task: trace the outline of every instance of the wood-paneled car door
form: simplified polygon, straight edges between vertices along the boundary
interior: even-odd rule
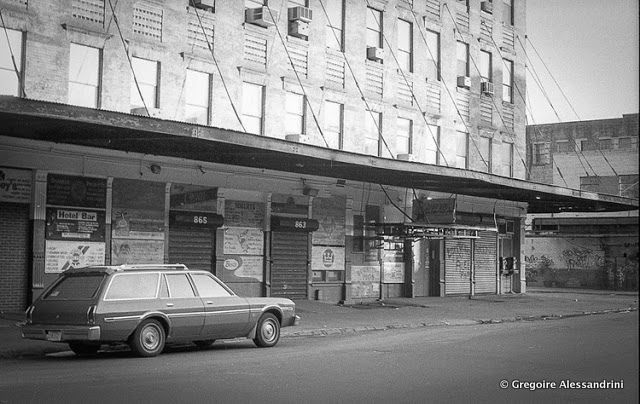
[[[196,294],[188,278],[186,273],[176,273],[174,274],[164,274],[162,289],[167,288],[166,290],[161,290],[162,309],[171,320],[171,327],[170,336],[177,338],[196,337],[200,335],[204,321],[204,313],[202,301]],[[168,297],[164,296],[168,293]]]
[[[208,339],[240,337],[246,335],[250,331],[251,327],[249,323],[250,313],[249,305],[246,299],[232,294],[210,275],[205,273],[195,273],[191,275],[205,308],[205,318],[202,336]]]

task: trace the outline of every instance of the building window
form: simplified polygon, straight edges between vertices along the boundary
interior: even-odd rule
[[[435,125],[428,124],[426,129],[425,148],[425,152],[422,160],[426,163],[435,165],[440,164],[440,155],[439,151],[440,141],[440,127]]]
[[[426,63],[427,77],[428,80],[440,80],[440,34],[437,32],[429,30],[426,30],[427,59]]]
[[[330,148],[337,149],[342,149],[343,135],[344,108],[343,104],[329,101],[326,101],[324,111],[325,130],[324,132],[326,140]]]
[[[513,65],[514,67],[513,61],[508,60],[504,59],[503,67],[504,66],[502,78],[503,90],[503,102],[513,103]]]
[[[492,62],[492,53],[482,50],[480,52],[480,68],[479,66],[481,78],[483,82],[493,82],[492,75],[493,77]]]
[[[364,117],[365,129],[363,146],[363,153],[370,155],[379,156],[379,149],[382,126],[382,114],[374,111],[366,111],[366,116]]]
[[[469,137],[468,133],[464,132],[456,132],[456,158],[455,167],[459,168],[468,169],[468,145]]]
[[[324,1],[326,13],[328,18],[326,35],[327,47],[343,52],[344,37],[343,39],[344,23],[344,0],[329,0]]]
[[[570,152],[572,151],[571,144],[569,141],[557,141],[556,144],[556,148],[557,152],[562,153]]]
[[[481,171],[491,173],[492,171],[491,157],[492,155],[492,139],[490,138],[481,137],[479,143],[479,152],[481,157],[480,161]]]
[[[159,103],[158,100],[159,66],[158,62],[139,58],[133,57],[131,62],[133,66],[133,75],[131,87],[131,104],[132,108],[144,107],[151,108],[158,108]],[[139,93],[142,93],[142,100]],[[140,91],[137,90],[139,86]]]
[[[413,72],[413,40],[412,23],[402,20],[398,20],[398,62],[402,70],[406,72]]]
[[[613,140],[610,138],[606,138],[608,139],[599,139],[598,142],[598,146],[600,150],[609,150],[613,149]]]
[[[502,143],[502,154],[501,152],[502,159],[502,165],[500,175],[508,177],[513,177],[513,144],[509,143]]]
[[[535,165],[540,165],[545,164],[545,144],[543,143],[534,143],[532,152],[533,162],[531,162]]]
[[[21,92],[22,72],[22,31],[3,28],[0,37],[0,95],[20,96]]]
[[[301,135],[305,133],[305,103],[304,96],[297,93],[287,92],[285,102],[286,117],[285,120],[285,133],[288,135]]]
[[[211,79],[209,74],[187,69],[185,87],[185,121],[208,126],[209,122],[210,101],[211,97],[210,90],[210,81]]]
[[[263,121],[264,99],[264,87],[260,85],[244,82],[242,89],[242,122],[247,132],[260,135],[263,134]]]
[[[628,137],[620,137],[622,138],[618,138],[618,149],[632,149],[633,147],[632,138]]]
[[[503,20],[504,24],[509,25],[514,25],[513,0],[503,0]]]
[[[413,124],[412,120],[403,118],[397,118],[396,147],[396,154],[412,154],[412,142]]]
[[[366,40],[366,44],[367,48],[372,47],[379,48],[383,48],[383,41],[382,20],[383,16],[382,11],[367,7],[366,22],[367,31]]]
[[[462,76],[469,77],[469,45],[463,42],[457,41],[457,76]]]
[[[597,144],[595,141],[588,139],[583,139],[579,141],[580,143],[580,150],[583,151],[593,151],[597,150]]]
[[[70,47],[69,70],[68,97],[69,104],[85,107],[94,108],[98,108],[100,95],[101,51],[96,48],[71,43]]]

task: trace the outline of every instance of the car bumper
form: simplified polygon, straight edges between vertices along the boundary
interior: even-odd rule
[[[21,328],[23,338],[28,339],[42,340],[55,342],[76,341],[96,341],[100,340],[101,334],[101,330],[99,326],[80,326],[58,325],[51,324],[49,325],[43,325],[23,324]]]

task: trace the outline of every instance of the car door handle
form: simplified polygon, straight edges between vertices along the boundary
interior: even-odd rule
[[[206,304],[211,305],[213,304],[213,301],[206,301]]]
[[[172,307],[175,305],[172,303],[166,303],[166,306],[168,307]]]

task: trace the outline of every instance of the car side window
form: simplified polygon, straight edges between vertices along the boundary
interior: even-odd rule
[[[221,285],[213,278],[205,274],[192,274],[192,276],[200,297],[227,297],[232,295]]]
[[[157,293],[159,274],[157,273],[150,273],[146,274],[120,274],[114,275],[104,300],[138,299],[144,299],[155,298]]]
[[[175,298],[182,298],[195,297],[195,293],[190,283],[186,274],[165,274],[168,286],[169,292],[170,297]]]

